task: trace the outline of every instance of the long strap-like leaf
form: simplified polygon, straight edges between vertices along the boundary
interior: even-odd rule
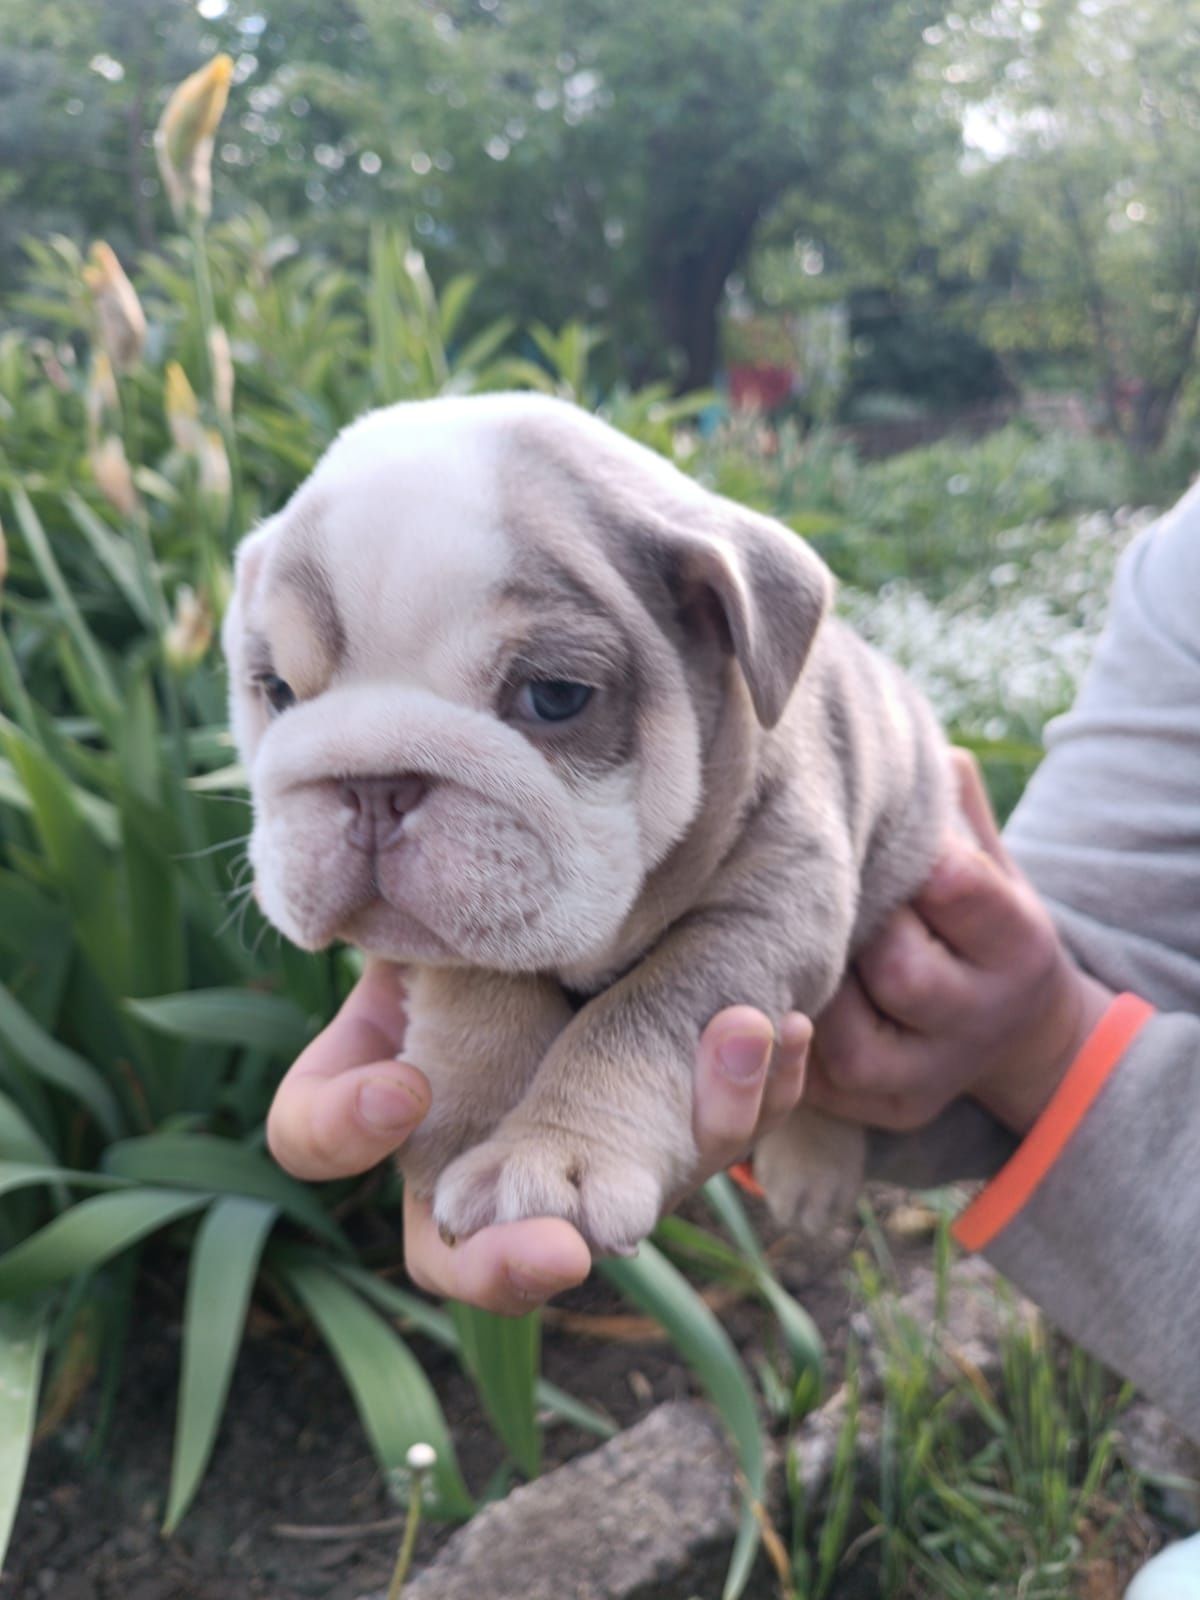
[[[278,1213],[274,1205],[240,1196],[217,1199],[199,1227],[191,1254],[183,1329],[182,1367],[171,1479],[163,1532],[171,1533],[185,1514],[207,1466],[223,1411],[241,1338],[249,1300],[264,1244]]]
[[[432,1445],[438,1458],[432,1474],[442,1515],[469,1517],[474,1507],[459,1469],[448,1427],[436,1396],[418,1362],[389,1324],[366,1304],[334,1271],[318,1266],[291,1263],[285,1267],[287,1281],[306,1306],[328,1344],[354,1396],[359,1414],[383,1471],[403,1470],[409,1448],[418,1442]]]
[[[738,1600],[748,1580],[761,1535],[753,1504],[762,1500],[765,1483],[765,1448],[751,1383],[734,1345],[710,1309],[682,1276],[652,1244],[643,1241],[635,1258],[603,1260],[598,1268],[631,1301],[662,1324],[708,1394],[732,1436],[748,1495],[721,1600]]]
[[[121,1136],[123,1118],[116,1099],[96,1068],[51,1036],[21,1005],[4,985],[0,983],[0,1036],[37,1076],[74,1096],[90,1110],[104,1133],[112,1140]]]
[[[47,1317],[43,1305],[14,1303],[0,1306],[0,1574],[2,1570],[20,1496],[36,1418],[37,1399],[44,1352]]]
[[[152,1232],[211,1203],[210,1195],[182,1194],[178,1190],[128,1189],[113,1193],[102,1194],[81,1202],[0,1256],[0,1299],[30,1295],[85,1270],[102,1264]]]
[[[536,1313],[513,1319],[455,1301],[450,1309],[459,1335],[464,1362],[490,1418],[511,1455],[527,1478],[537,1477],[541,1462],[541,1436],[537,1420],[536,1386],[540,1359],[540,1319]]]

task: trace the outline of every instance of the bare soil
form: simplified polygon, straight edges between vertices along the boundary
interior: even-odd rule
[[[238,1361],[224,1422],[205,1481],[179,1531],[167,1540],[159,1531],[169,1471],[178,1374],[182,1293],[159,1281],[139,1303],[112,1428],[96,1461],[91,1458],[98,1401],[89,1393],[53,1436],[35,1447],[6,1572],[0,1579],[0,1600],[303,1600],[352,1600],[387,1586],[399,1538],[398,1513],[371,1455],[345,1385],[312,1331],[278,1325],[269,1315],[255,1314]],[[665,1339],[646,1337],[617,1295],[595,1279],[551,1312],[544,1331],[543,1375],[627,1427],[663,1400],[695,1394],[696,1385]],[[469,1382],[448,1352],[413,1335],[411,1344],[440,1395],[471,1490],[483,1495],[502,1467],[502,1455]],[[843,1247],[818,1264],[793,1251],[779,1253],[779,1273],[816,1319],[832,1347],[841,1344],[850,1304]],[[767,1353],[771,1319],[755,1301],[722,1306],[722,1320],[748,1361]],[[595,1445],[592,1435],[554,1422],[544,1440],[547,1469]],[[420,1565],[453,1529],[427,1525],[417,1549]]]
[[[226,1415],[205,1481],[180,1530],[169,1540],[159,1533],[170,1463],[178,1371],[182,1286],[147,1274],[111,1430],[97,1459],[91,1459],[98,1399],[87,1393],[57,1432],[35,1448],[7,1569],[0,1579],[0,1600],[322,1600],[355,1600],[386,1588],[400,1537],[400,1510],[389,1498],[342,1380],[315,1334],[255,1309],[238,1363]],[[548,1312],[543,1337],[543,1374],[623,1427],[634,1423],[660,1402],[697,1393],[695,1383],[666,1340],[652,1335],[602,1280],[594,1279]],[[450,1353],[416,1336],[409,1339],[442,1400],[468,1484],[475,1494],[503,1491],[503,1454],[468,1382]],[[779,1276],[818,1322],[837,1371],[852,1307],[847,1258],[857,1239],[848,1230],[819,1262],[780,1238],[770,1246]],[[1097,1540],[1097,1559],[1081,1573],[1078,1600],[1118,1600],[1125,1582],[1162,1533],[1124,1523],[1114,1547],[1111,1531]],[[773,1323],[757,1300],[720,1304],[721,1319],[751,1368],[773,1348]],[[555,1421],[545,1431],[546,1470],[596,1445],[593,1436]],[[878,1584],[870,1560],[852,1563],[830,1600],[877,1600]],[[927,1239],[889,1238],[901,1288],[930,1253]],[[746,1600],[778,1600],[778,1584],[762,1558]],[[425,1525],[418,1545],[417,1566],[425,1563],[454,1529]],[[719,1594],[719,1576],[696,1574],[698,1600]]]

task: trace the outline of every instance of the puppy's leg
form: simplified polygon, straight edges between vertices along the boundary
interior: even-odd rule
[[[771,1213],[778,1222],[816,1241],[851,1214],[865,1179],[866,1137],[862,1127],[800,1106],[785,1122],[758,1141],[754,1149],[754,1175],[763,1187]]]
[[[571,1020],[573,1012],[559,984],[543,977],[501,974],[475,969],[414,968],[409,971],[407,985],[408,1024],[403,1056],[428,1076],[433,1094],[430,1112],[397,1156],[406,1180],[421,1195],[431,1194],[439,1174],[459,1153],[485,1140],[524,1094],[550,1046]]]
[[[696,1164],[692,1111],[695,1054],[701,1028],[721,1007],[745,1001],[778,1018],[802,995],[813,1010],[831,996],[845,958],[854,899],[852,867],[844,862],[839,872],[831,851],[806,857],[800,842],[784,852],[750,845],[719,887],[720,902],[694,911],[668,933],[642,963],[583,1008],[551,1047],[524,1097],[486,1142],[463,1155],[442,1175],[435,1192],[434,1213],[448,1231],[464,1236],[492,1222],[539,1215],[566,1216],[599,1251],[627,1253],[651,1230],[668,1196],[682,1188]],[[794,871],[798,884],[779,881]]]

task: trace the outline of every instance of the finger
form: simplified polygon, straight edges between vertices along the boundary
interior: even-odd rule
[[[371,962],[333,1020],[302,1052],[288,1073],[288,1077],[329,1077],[380,1058],[395,1057],[403,1044],[407,1021],[404,1003],[403,969],[388,962]]]
[[[1035,897],[1018,874],[1007,872],[990,856],[961,839],[948,838],[930,877],[913,901],[914,908],[936,936],[967,964],[980,969],[1005,969],[1028,953],[1029,942],[1043,937],[1049,920],[1039,913]]]
[[[804,1105],[841,1119],[893,1132],[911,1132],[934,1120],[954,1096],[950,1093],[943,1094],[925,1084],[892,1092],[847,1092],[831,1084],[818,1063],[813,1063],[805,1086]]]
[[[847,975],[833,1000],[817,1020],[805,1094],[806,1103],[819,1089],[819,1083],[856,1103],[857,1098],[902,1093],[929,1074],[931,1049],[936,1048],[927,1037],[903,1029],[878,1013],[854,971]]]
[[[396,970],[378,966],[368,969],[331,1024],[303,1052],[278,1087],[267,1121],[267,1143],[278,1163],[295,1176],[312,1181],[330,1180],[368,1170],[400,1145],[429,1109],[429,1086],[420,1071],[393,1058],[404,1034],[404,1014]]]
[[[406,1261],[411,1278],[424,1290],[507,1316],[525,1315],[554,1295],[583,1282],[590,1270],[591,1258],[584,1240],[570,1224],[559,1218],[532,1219],[489,1227],[451,1247],[440,1237],[429,1202],[415,1199],[406,1191],[404,1199],[404,1237]]]
[[[802,1098],[814,1025],[805,1015],[793,1012],[784,1017],[779,1029],[778,1040],[763,1093],[755,1136],[760,1137],[767,1131],[785,1121]]]
[[[281,1083],[267,1118],[267,1142],[275,1161],[293,1176],[309,1181],[327,1181],[367,1171],[400,1147],[430,1109],[429,1083],[415,1067],[389,1059],[344,1072],[336,1078],[288,1077]]]
[[[717,1014],[704,1029],[698,1048],[694,1091],[693,1128],[703,1170],[713,1172],[741,1157],[755,1136],[775,1040],[773,1026],[764,1014],[748,1006],[733,1006]]]
[[[855,973],[872,1005],[888,1019],[920,1032],[942,1031],[971,1010],[975,1000],[970,971],[942,940],[934,936],[927,922],[908,906],[898,908],[883,927],[859,953],[855,961]]]
[[[951,762],[958,789],[959,806],[976,837],[981,848],[1005,871],[1015,873],[1016,869],[1004,844],[997,825],[980,764],[972,752],[959,748],[951,750]]]

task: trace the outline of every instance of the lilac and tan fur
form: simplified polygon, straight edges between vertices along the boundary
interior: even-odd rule
[[[816,1014],[830,998],[858,945],[925,877],[948,817],[950,785],[944,743],[928,709],[910,685],[829,613],[831,576],[812,550],[778,523],[714,495],[596,419],[560,401],[509,394],[396,405],[366,416],[342,434],[285,509],[243,542],[225,635],[234,728],[255,802],[251,857],[264,914],[307,950],[342,938],[409,967],[411,1024],[404,1053],[432,1082],[432,1113],[401,1155],[407,1181],[430,1193],[443,1230],[462,1237],[494,1221],[555,1213],[573,1220],[598,1250],[626,1251],[648,1233],[693,1166],[692,1070],[700,1030],[729,1003]],[[855,1196],[863,1178],[861,1132],[804,1110],[758,1146],[756,1163],[777,1213],[815,1231]],[[556,721],[542,716],[547,692],[556,712],[586,689],[586,704]]]

